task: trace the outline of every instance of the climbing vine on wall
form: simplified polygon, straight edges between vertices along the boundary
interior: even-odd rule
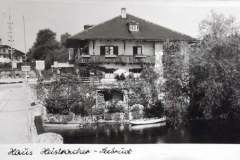
[[[188,78],[189,80],[188,73],[188,65],[185,59],[186,54],[183,54],[182,51],[184,46],[184,42],[165,42],[163,48],[164,52],[163,53],[163,73],[165,81],[164,84],[163,88],[164,96],[164,101],[165,109],[166,113],[169,118],[170,125],[176,128],[181,125],[184,124],[186,115],[186,110],[189,104],[189,93]]]

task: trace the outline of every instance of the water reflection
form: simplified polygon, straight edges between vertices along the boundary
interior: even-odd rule
[[[62,130],[46,130],[46,128],[44,132],[55,132],[61,134],[64,138],[64,143],[76,143],[105,144],[122,144],[151,143],[240,143],[240,128],[239,123],[233,123],[232,122],[230,126],[229,123],[217,121],[215,122],[199,122],[195,122],[186,127],[182,127],[177,129],[172,129],[167,127],[162,124],[156,124],[141,126],[132,126],[127,124],[109,123],[90,125],[84,125],[82,129]]]
[[[114,123],[116,124],[99,124],[84,126],[84,127],[80,129],[64,130],[57,129],[53,130],[53,129],[49,130],[45,129],[45,132],[55,132],[61,134],[64,138],[64,142],[67,143],[115,143],[113,144],[120,143],[158,143],[160,140],[162,143],[161,137],[165,132],[166,131],[165,127],[161,124],[157,124],[141,126],[132,126],[128,124],[118,124]]]

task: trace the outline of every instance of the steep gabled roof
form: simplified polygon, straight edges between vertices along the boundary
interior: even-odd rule
[[[140,18],[134,16],[129,14],[127,14],[127,18],[123,18],[119,16],[97,25],[83,31],[69,38],[69,40],[92,40],[96,39],[123,40],[141,40],[158,41],[173,40],[190,41],[194,41],[195,39],[191,37],[181,33],[177,32],[156,24],[150,22]],[[139,31],[137,32],[130,32],[128,28],[128,23],[133,21],[138,22],[139,24]]]

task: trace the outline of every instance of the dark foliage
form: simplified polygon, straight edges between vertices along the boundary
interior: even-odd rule
[[[124,74],[119,74],[121,75],[116,75],[115,78],[117,80],[122,81],[126,79]]]
[[[239,55],[240,51],[239,47],[240,41],[240,37],[239,28],[232,17],[226,17],[220,14],[212,13],[209,19],[205,19],[201,24],[202,42],[195,46],[192,52],[191,79],[191,104],[189,110],[189,117],[192,119],[239,119],[240,113],[240,103],[239,99],[240,95],[240,62]]]
[[[189,103],[189,89],[188,68],[188,64],[184,59],[183,55],[181,53],[181,49],[188,46],[184,43],[178,42],[165,42],[164,45],[163,62],[164,76],[165,80],[164,87],[164,99],[165,111],[166,115],[168,118],[170,126],[177,128],[184,124],[186,119],[187,110]]]
[[[162,117],[164,114],[164,108],[162,102],[159,100],[154,104],[149,105],[149,107],[147,107],[144,109],[145,117],[151,117],[149,118],[154,117]]]
[[[56,33],[55,33],[49,29],[42,29],[37,33],[37,37],[32,48],[31,48],[27,54],[27,61],[30,62],[34,61],[35,60],[45,60],[45,63],[46,69],[49,69],[55,60],[56,61],[61,61],[66,62],[68,59],[68,53],[65,47],[56,40]],[[64,39],[62,43],[66,43],[64,41]]]
[[[40,83],[37,87],[37,92],[38,98],[43,104],[47,109],[48,113],[59,114],[68,114],[71,112],[82,115],[87,115],[91,114],[91,109],[93,105],[94,107],[95,101],[95,97],[94,99],[95,93],[93,89],[94,88],[84,86],[82,85],[81,84],[76,76],[70,74],[68,75],[62,75],[57,81],[50,84],[42,84]]]

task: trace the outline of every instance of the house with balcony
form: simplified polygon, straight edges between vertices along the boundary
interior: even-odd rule
[[[0,64],[4,65],[9,64],[9,66],[12,62],[16,64],[17,65],[22,63],[24,58],[25,54],[19,50],[18,50],[14,48],[13,47],[11,52],[11,47],[7,45],[4,45],[0,44]],[[1,38],[0,40],[1,42]]]
[[[151,22],[127,13],[125,8],[122,8],[120,15],[97,25],[85,25],[84,30],[71,37],[67,40],[67,45],[69,52],[69,60],[73,62],[77,67],[77,71],[82,79],[91,81],[93,77],[100,77],[99,90],[102,93],[102,91],[108,89],[112,90],[108,96],[109,97],[117,96],[115,97],[121,97],[124,101],[124,95],[117,92],[114,86],[117,83],[118,79],[124,79],[124,76],[132,75],[136,80],[140,75],[144,67],[150,66],[161,67],[161,57],[163,53],[163,42],[167,40],[170,41],[179,41],[189,43],[195,40],[189,36],[188,36]],[[105,96],[105,100],[109,99]],[[102,76],[96,76],[100,74]],[[105,95],[108,93],[102,94]]]

